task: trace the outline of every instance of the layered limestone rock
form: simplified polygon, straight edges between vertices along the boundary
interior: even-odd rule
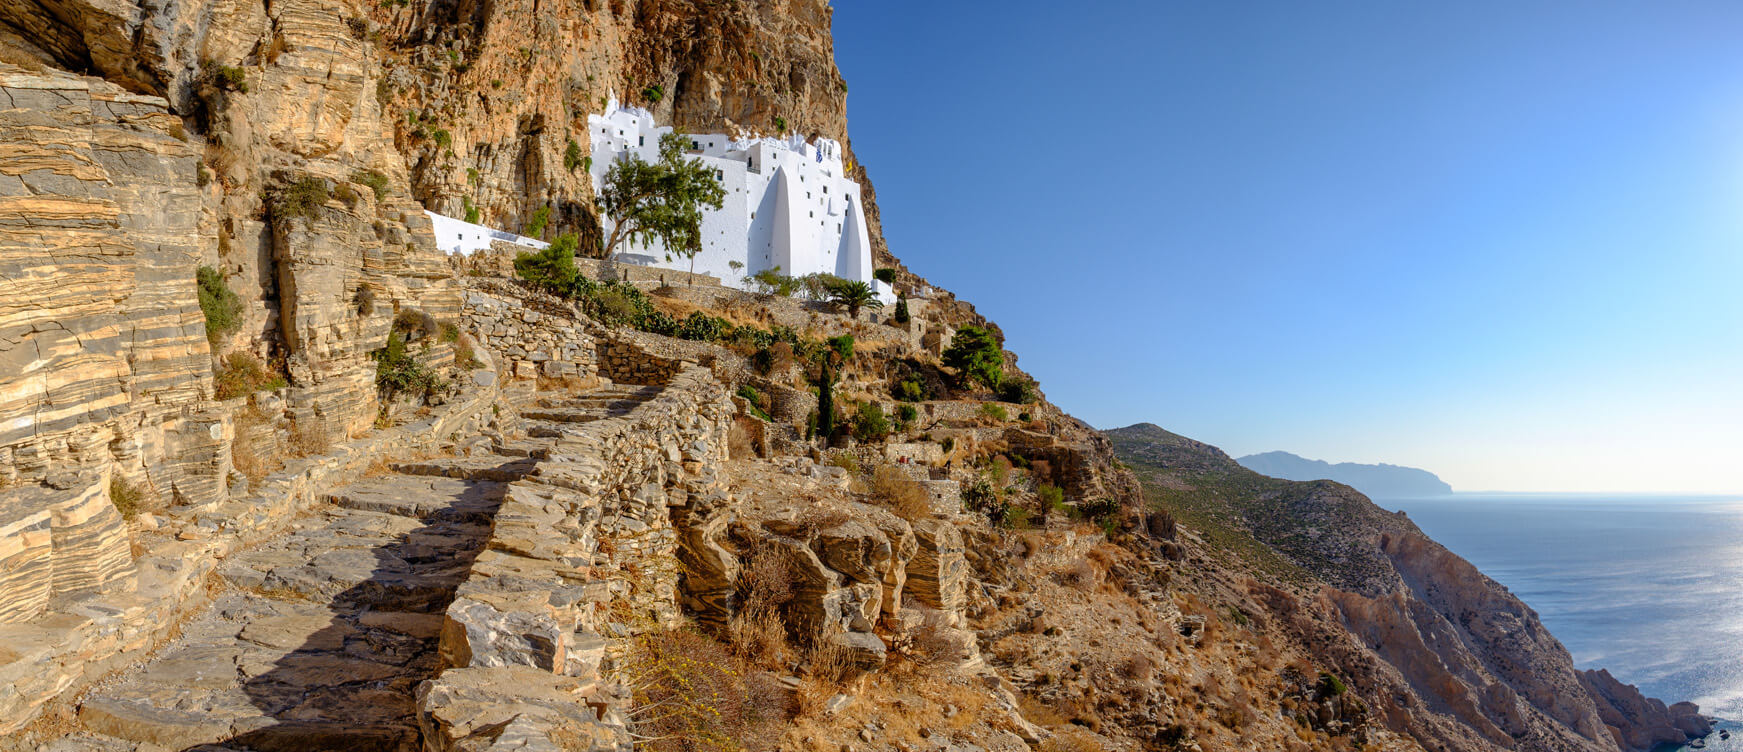
[[[101,473],[111,463],[150,497],[206,500],[222,492],[223,463],[212,432],[209,371],[203,321],[195,300],[193,274],[199,256],[194,239],[198,213],[191,181],[198,157],[177,135],[181,126],[162,100],[128,94],[108,83],[60,74],[34,75],[0,63],[0,155],[0,273],[6,281],[0,309],[0,474],[13,483],[38,483],[54,472],[84,468]]]

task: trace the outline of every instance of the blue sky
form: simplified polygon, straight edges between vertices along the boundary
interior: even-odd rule
[[[997,323],[1052,400],[1100,428],[1149,421],[1239,454],[1278,449],[1331,461],[1392,462],[1430,468],[1461,490],[1743,492],[1743,2],[1553,3],[1237,2],[956,3],[844,0],[835,6],[836,57],[850,86],[849,118],[854,150],[874,179],[889,245],[913,269],[970,301]]]

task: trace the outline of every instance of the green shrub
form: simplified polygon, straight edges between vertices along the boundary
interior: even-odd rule
[[[331,196],[327,182],[324,178],[313,176],[305,176],[294,183],[279,188],[270,195],[268,203],[272,214],[275,218],[286,220],[297,217],[313,220],[318,209],[329,201]]]
[[[1002,524],[1005,518],[1007,507],[1000,498],[1000,494],[990,481],[983,477],[977,477],[974,481],[962,487],[960,495],[964,508],[969,511],[984,515],[993,525]]]
[[[802,283],[799,279],[781,274],[779,266],[773,268],[760,271],[750,276],[750,280],[757,292],[767,295],[776,295],[786,297],[792,296],[801,289]]]
[[[911,319],[906,296],[899,296],[892,315],[892,321],[897,324],[907,324]]]
[[[131,520],[138,513],[143,494],[129,482],[118,476],[113,476],[109,484],[110,499],[117,511],[126,519]]]
[[[529,237],[542,238],[549,222],[551,210],[549,206],[544,206],[535,211],[525,227],[525,234]]]
[[[787,122],[784,117],[776,116],[774,120],[775,127],[779,133],[785,134],[787,128]]]
[[[450,147],[452,143],[452,138],[450,132],[445,129],[436,129],[431,134],[431,136],[439,148],[445,149]]]
[[[1348,689],[1346,684],[1337,676],[1328,672],[1322,672],[1320,676],[1320,680],[1318,684],[1318,690],[1319,694],[1327,696],[1338,696],[1344,694]]]
[[[1038,497],[1043,508],[1050,509],[1057,509],[1063,507],[1063,490],[1057,487],[1049,484],[1041,484],[1037,490]]]
[[[368,186],[372,191],[377,202],[383,201],[389,191],[389,180],[385,174],[374,170],[358,170],[351,175],[351,181]]]
[[[988,402],[982,404],[980,410],[981,415],[997,421],[1006,421],[1008,418],[1008,413],[1002,405],[996,403]]]
[[[844,361],[851,359],[854,353],[855,341],[853,335],[842,335],[827,339],[825,343],[827,347]]]
[[[1092,500],[1080,500],[1077,504],[1077,510],[1082,516],[1093,520],[1102,521],[1114,519],[1120,510],[1120,503],[1116,500],[1104,497]]]
[[[917,402],[924,401],[930,397],[924,381],[916,374],[911,373],[896,383],[892,391],[897,399],[908,402]]]
[[[905,429],[913,424],[917,418],[917,410],[913,404],[902,404],[897,407],[897,424],[903,429]]]
[[[583,158],[580,147],[574,139],[568,139],[564,154],[564,164],[566,169],[570,172],[574,172],[576,168],[582,164]]]
[[[464,216],[464,221],[473,224],[479,224],[481,220],[481,213],[479,207],[475,206],[470,196],[462,196]]]
[[[582,157],[581,165],[584,172],[590,172],[593,163],[593,159],[591,155]]]
[[[477,187],[481,181],[481,177],[479,171],[474,167],[467,167],[467,181],[470,186]]]
[[[448,343],[456,342],[459,337],[459,330],[456,324],[452,323],[442,323],[440,326],[440,341]]]
[[[874,273],[874,279],[890,284],[894,284],[896,280],[896,268],[877,268]]]
[[[747,401],[753,414],[764,421],[773,422],[772,418],[763,406],[764,402],[762,395],[752,385],[746,384],[739,387],[736,394]]]
[[[658,85],[651,85],[642,89],[642,94],[647,101],[651,103],[656,103],[660,101],[663,96],[663,88]]]
[[[225,335],[239,327],[243,304],[239,298],[228,285],[223,275],[212,266],[199,266],[196,272],[199,304],[204,315],[209,343],[215,348]]]
[[[885,439],[891,432],[891,427],[881,404],[874,402],[864,402],[859,404],[852,428],[853,437],[863,442],[879,441]]]
[[[1018,404],[1030,404],[1037,400],[1034,381],[1024,378],[1006,380],[999,385],[998,392],[1002,401]]]
[[[730,332],[732,325],[722,318],[710,316],[699,311],[692,311],[683,321],[677,330],[677,336],[682,339],[707,342],[717,341],[723,338]]]
[[[377,387],[390,395],[400,393],[420,393],[426,395],[446,388],[447,384],[432,371],[419,363],[407,352],[404,335],[397,329],[390,333],[386,346],[374,354],[378,364]]]
[[[236,91],[247,93],[249,89],[246,79],[246,71],[239,67],[230,66],[212,61],[206,61],[203,65],[203,74],[205,82],[215,87],[228,91]]]
[[[280,375],[271,371],[256,356],[244,351],[237,351],[229,354],[214,374],[215,399],[227,400],[265,390],[276,390],[286,386],[286,380]]]
[[[998,388],[1002,380],[1004,360],[1002,346],[989,330],[977,326],[966,326],[955,333],[950,345],[943,354],[944,363],[958,371],[965,380],[977,381],[991,388]]]

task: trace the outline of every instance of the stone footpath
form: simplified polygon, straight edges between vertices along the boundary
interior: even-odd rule
[[[51,750],[388,750],[411,752],[426,747],[419,728],[418,686],[446,668],[439,649],[446,611],[491,538],[496,514],[512,482],[531,474],[572,425],[625,415],[661,394],[658,387],[609,386],[581,396],[534,394],[519,415],[503,414],[493,428],[460,443],[470,456],[389,461],[388,472],[327,493],[324,506],[284,535],[230,557],[218,569],[228,588],[149,662],[94,689],[79,706],[82,729],[45,747]]]

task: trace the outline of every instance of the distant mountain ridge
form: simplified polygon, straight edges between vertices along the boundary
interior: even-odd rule
[[[1346,484],[1373,498],[1432,496],[1452,494],[1452,487],[1427,470],[1390,464],[1332,463],[1304,458],[1285,451],[1273,451],[1237,458],[1237,463],[1260,474],[1287,480],[1302,481],[1327,479]]]

